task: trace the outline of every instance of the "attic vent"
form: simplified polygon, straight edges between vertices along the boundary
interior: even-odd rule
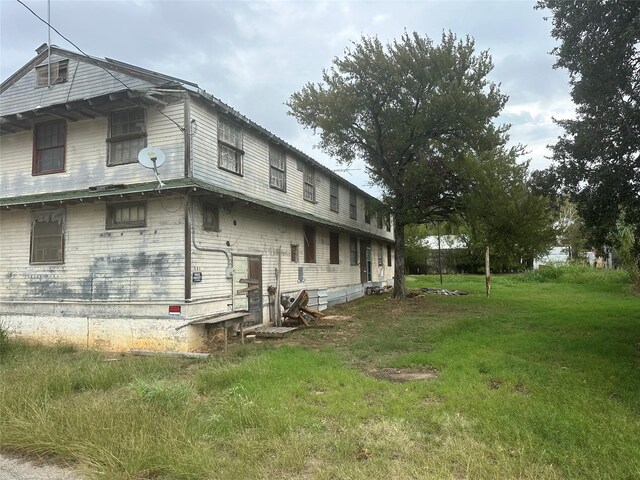
[[[68,77],[68,60],[63,60],[57,62],[51,63],[51,85],[67,82]],[[49,66],[47,64],[36,67],[36,72],[37,76],[36,81],[36,87],[48,86],[48,72]]]

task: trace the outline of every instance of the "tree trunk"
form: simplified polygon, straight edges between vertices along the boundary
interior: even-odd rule
[[[485,264],[486,286],[486,296],[489,297],[490,295],[491,284],[490,263],[490,250],[488,245],[487,244],[485,255]]]
[[[395,246],[394,284],[393,297],[396,299],[405,299],[405,293],[404,274],[405,264],[404,225],[396,221],[394,224]]]

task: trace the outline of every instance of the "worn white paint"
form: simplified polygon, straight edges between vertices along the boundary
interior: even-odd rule
[[[193,101],[190,114],[197,124],[196,133],[193,138],[193,165],[194,177],[223,188],[241,193],[256,199],[309,214],[319,219],[337,223],[359,232],[376,235],[393,241],[393,232],[387,230],[384,224],[382,229],[377,228],[376,218],[373,214],[370,225],[364,222],[365,198],[361,192],[357,193],[357,220],[352,220],[349,215],[349,183],[339,178],[339,212],[330,211],[330,177],[318,168],[315,172],[316,186],[316,202],[310,202],[303,199],[303,172],[298,170],[298,164],[310,167],[309,163],[289,152],[286,153],[286,191],[282,191],[269,186],[269,139],[260,137],[247,128],[243,128],[243,176],[218,168],[218,146],[217,135],[218,113],[211,107],[200,101]]]
[[[136,163],[114,166],[107,166],[107,139],[108,119],[104,117],[75,122],[67,122],[67,134],[65,171],[60,173],[32,176],[33,147],[33,132],[29,131],[1,136],[0,151],[2,174],[0,178],[0,195],[7,197],[83,189],[93,186],[112,184],[128,184],[154,181],[153,172]],[[161,148],[166,156],[166,161],[159,171],[161,178],[165,180],[184,177],[184,142],[182,133],[174,124],[155,109],[147,109],[147,145]],[[165,107],[163,113],[182,122],[184,106],[182,102]]]
[[[330,171],[316,169],[316,202],[303,200],[303,171],[312,163],[291,149],[286,149],[286,192],[269,187],[269,143],[280,141],[238,119],[243,131],[243,172],[241,176],[218,168],[217,125],[221,114],[219,107],[184,89],[181,100],[165,106],[161,112],[152,107],[146,110],[147,145],[162,148],[167,160],[158,173],[163,180],[185,178],[185,136],[182,131],[190,105],[193,126],[191,162],[194,179],[230,193],[224,197],[198,188],[185,193],[147,192],[125,200],[115,196],[54,205],[65,212],[64,263],[38,265],[30,264],[30,238],[32,213],[43,207],[33,202],[0,212],[0,320],[17,336],[49,342],[68,341],[88,347],[110,350],[146,349],[182,351],[204,349],[208,332],[203,325],[175,329],[186,322],[234,309],[246,308],[245,298],[234,293],[241,285],[237,280],[246,276],[246,256],[261,257],[263,320],[269,320],[267,286],[276,284],[276,268],[280,265],[280,291],[308,290],[312,306],[320,308],[363,296],[365,285],[361,284],[360,265],[350,265],[350,237],[370,240],[372,252],[372,284],[392,284],[393,264],[388,265],[387,248],[393,241],[393,232],[377,226],[375,214],[369,223],[364,222],[366,194],[357,191],[357,220],[349,218],[349,190],[354,187],[339,178],[339,212],[330,211]],[[136,184],[154,181],[153,173],[136,163],[107,167],[108,118],[101,116],[67,124],[65,172],[32,176],[33,131],[0,136],[0,197],[9,198],[68,191],[86,191],[89,187],[110,184]],[[30,71],[2,94],[0,105],[3,115],[121,90],[122,86],[93,64],[69,59],[69,82],[35,90],[35,70]],[[145,227],[111,230],[106,228],[107,204],[119,201],[146,201],[148,218]],[[201,203],[204,199],[219,209],[219,230],[214,232],[204,230]],[[304,263],[304,226],[316,228],[316,262]],[[339,264],[329,264],[331,228],[339,234]],[[145,78],[129,77],[129,84],[144,87],[153,86]],[[299,262],[291,260],[291,245],[299,245]],[[178,316],[169,315],[170,304],[182,308]],[[378,246],[382,246],[383,264],[378,266]],[[190,282],[194,272],[202,276],[202,282]],[[237,201],[236,195],[250,201]],[[187,230],[186,219],[193,225]]]

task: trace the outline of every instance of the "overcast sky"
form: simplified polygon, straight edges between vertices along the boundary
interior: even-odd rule
[[[438,40],[444,30],[474,37],[478,50],[489,50],[495,64],[491,77],[510,98],[498,122],[513,124],[510,133],[513,143],[526,144],[532,169],[544,168],[549,164],[547,144],[554,143],[561,131],[551,119],[572,117],[573,106],[569,96],[567,71],[551,69],[555,58],[548,54],[555,44],[550,35],[551,23],[543,18],[548,12],[534,10],[534,1],[507,0],[337,1],[222,1],[132,0],[67,1],[51,0],[51,24],[91,56],[112,58],[191,81],[283,139],[331,168],[341,168],[314,146],[319,139],[289,116],[284,102],[307,82],[321,80],[322,69],[330,67],[332,59],[343,54],[345,47],[362,36],[378,36],[384,43],[400,37],[404,30],[417,32]],[[15,0],[0,0],[0,76],[2,81],[35,56],[35,49],[47,40],[47,27]],[[361,165],[353,165],[353,170],[340,174],[362,188],[375,194]],[[44,18],[47,14],[47,1],[22,0]],[[76,49],[52,31],[52,43],[67,49]]]

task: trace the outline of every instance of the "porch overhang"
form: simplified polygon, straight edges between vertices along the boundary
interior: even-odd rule
[[[8,210],[42,208],[102,201],[124,200],[143,197],[148,198],[164,197],[176,194],[190,194],[194,196],[213,196],[222,203],[233,205],[242,205],[254,208],[262,209],[315,225],[323,226],[333,230],[364,238],[369,238],[393,244],[395,240],[366,231],[353,228],[303,212],[255,198],[242,192],[234,191],[199,180],[189,178],[163,180],[165,186],[158,188],[158,182],[149,182],[129,185],[119,184],[98,185],[85,189],[70,191],[53,192],[8,198],[0,198],[0,211]]]

